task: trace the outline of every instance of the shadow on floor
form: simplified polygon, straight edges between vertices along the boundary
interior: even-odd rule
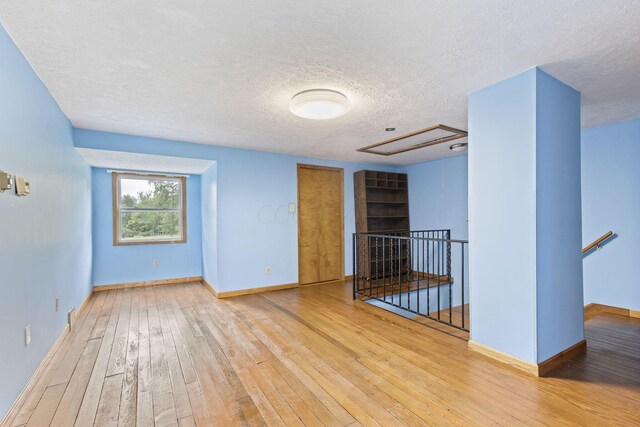
[[[587,341],[587,353],[569,361],[548,373],[547,377],[600,384],[606,384],[636,391],[640,390],[640,320],[612,314],[601,314],[585,322],[585,337]]]

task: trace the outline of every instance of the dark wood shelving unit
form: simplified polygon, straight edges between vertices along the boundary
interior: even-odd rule
[[[410,225],[409,216],[408,187],[408,179],[406,174],[380,171],[363,170],[354,173],[354,186],[356,229],[356,233],[374,233],[392,236],[409,236]],[[364,272],[364,277],[370,279],[393,275],[408,268],[409,256],[407,244],[402,241],[372,237],[368,239],[359,239],[358,257],[359,271]],[[376,262],[370,259],[377,247],[379,257],[384,251],[385,259],[384,263],[380,261]]]

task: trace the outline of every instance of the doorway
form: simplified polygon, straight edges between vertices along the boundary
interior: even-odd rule
[[[298,254],[299,282],[301,286],[344,280],[344,169],[311,165],[298,164]]]

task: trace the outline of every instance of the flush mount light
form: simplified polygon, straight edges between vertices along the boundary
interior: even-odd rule
[[[395,131],[395,127],[388,127],[384,129],[386,130],[385,131],[389,132],[391,131]]]
[[[335,118],[344,115],[349,109],[350,103],[347,97],[341,93],[336,91],[325,89],[313,89],[297,93],[290,102],[289,108],[292,113],[303,118],[318,120],[323,120]]]
[[[466,150],[468,144],[466,143],[455,143],[457,144],[452,144],[449,148],[451,151],[458,152]]]

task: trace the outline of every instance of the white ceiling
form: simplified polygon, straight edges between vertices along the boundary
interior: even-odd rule
[[[454,1],[450,0],[374,1],[228,0],[179,2],[166,0],[59,1],[1,0],[0,20],[76,127],[336,159],[377,161],[404,164],[451,155],[446,145],[390,157],[355,152],[357,148],[438,123],[467,129],[467,94],[536,65],[581,91],[583,128],[640,116],[640,1],[620,0]],[[344,92],[352,101],[352,111],[339,119],[315,122],[296,117],[287,110],[292,95],[309,88],[328,88]],[[398,129],[394,134],[384,132],[385,126]]]
[[[134,171],[161,172],[170,173],[189,174],[202,175],[215,161],[199,159],[154,155],[104,150],[83,148],[77,147],[76,149],[88,163],[92,167]]]

